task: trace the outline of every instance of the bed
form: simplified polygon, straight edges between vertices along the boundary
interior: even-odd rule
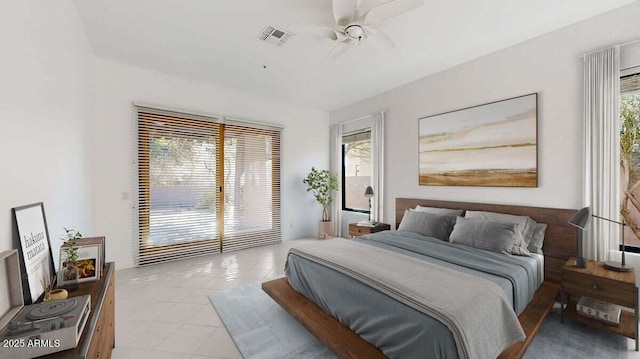
[[[379,233],[363,239],[330,241],[316,249],[308,248],[305,253],[291,253],[287,271],[289,277],[263,284],[264,290],[340,357],[384,357],[383,352],[395,357],[412,357],[427,350],[433,350],[432,357],[465,357],[481,349],[494,350],[493,356],[508,357],[521,357],[556,298],[559,290],[558,281],[560,268],[567,258],[575,253],[576,231],[565,222],[575,211],[571,210],[412,199],[396,199],[396,227],[400,223],[405,211],[418,205],[430,207],[492,212],[526,216],[547,224],[544,246],[544,255],[524,257],[487,253],[436,240],[427,241],[424,237],[404,232]],[[416,306],[406,293],[422,292],[426,302],[438,308],[459,301],[458,308],[466,305],[456,286],[461,286],[475,292],[490,291],[475,298],[500,298],[485,301],[479,308],[495,306],[499,319],[493,320],[488,314],[476,315],[467,313],[462,316],[469,324],[458,318],[450,318],[431,311],[430,306]],[[376,278],[391,272],[391,286],[377,282],[353,282],[350,264],[331,267],[329,263],[315,260],[324,249],[326,259],[346,253],[343,257],[363,256],[360,260],[351,261],[364,273]],[[439,272],[428,276],[416,275],[402,284],[409,275],[397,276],[391,268],[407,273],[413,273],[425,266]],[[437,280],[448,282],[467,280],[460,285],[442,286]],[[493,325],[492,334],[482,338],[482,328]],[[469,277],[475,276],[483,277],[477,286]],[[498,268],[487,269],[490,262],[497,263]],[[431,297],[442,292],[445,300]],[[462,322],[459,329],[448,324]],[[501,342],[489,342],[502,335]],[[436,286],[440,291],[427,290]],[[365,241],[366,245],[355,243]]]

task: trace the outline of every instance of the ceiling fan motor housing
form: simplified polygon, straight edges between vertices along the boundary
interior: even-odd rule
[[[363,28],[361,25],[355,24],[351,24],[353,25],[349,25],[345,28],[344,33],[348,35],[351,38],[355,40],[361,40],[365,33]]]

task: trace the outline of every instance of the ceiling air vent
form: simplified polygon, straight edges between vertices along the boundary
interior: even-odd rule
[[[257,39],[276,46],[281,46],[287,41],[295,35],[284,30],[273,27],[267,25],[261,32],[258,36]]]

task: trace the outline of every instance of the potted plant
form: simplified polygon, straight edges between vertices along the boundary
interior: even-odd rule
[[[332,195],[332,191],[338,190],[338,183],[337,176],[333,173],[327,170],[317,170],[313,166],[307,177],[302,182],[308,186],[307,192],[312,192],[317,202],[323,207],[322,218],[319,223],[318,234],[321,238],[333,237],[333,223],[331,217],[331,204],[333,200]]]
[[[81,233],[75,229],[68,229],[63,227],[65,231],[65,235],[60,238],[64,243],[60,250],[66,254],[63,268],[61,268],[62,275],[60,277],[60,285],[67,290],[72,291],[79,288],[79,268],[77,267],[78,251],[77,243],[82,237]]]

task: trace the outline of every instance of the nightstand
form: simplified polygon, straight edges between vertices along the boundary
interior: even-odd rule
[[[390,230],[390,225],[383,223],[378,223],[373,227],[362,226],[358,226],[357,223],[349,223],[349,235],[353,237],[358,236],[369,234],[386,230]]]
[[[628,272],[617,272],[604,268],[602,262],[588,261],[586,268],[575,268],[575,258],[570,258],[564,265],[561,272],[561,319],[567,318],[616,333],[636,340],[636,352],[639,348],[638,337],[638,289],[635,283],[635,273],[633,268]],[[633,309],[633,313],[623,310],[621,314],[619,326],[610,325],[601,321],[584,317],[576,313],[576,304],[581,296],[586,296]]]

